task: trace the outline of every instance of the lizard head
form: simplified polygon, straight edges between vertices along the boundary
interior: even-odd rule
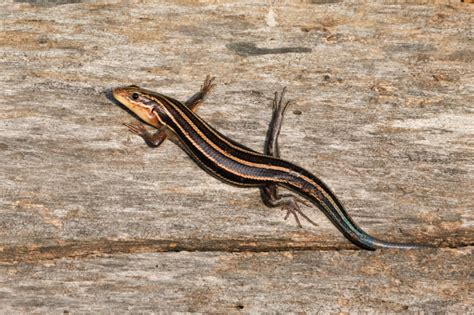
[[[130,110],[145,122],[148,124],[158,128],[160,127],[160,123],[158,118],[154,110],[160,105],[160,101],[154,97],[151,92],[141,88],[135,85],[131,85],[126,87],[120,87],[112,89],[112,94],[115,99]]]

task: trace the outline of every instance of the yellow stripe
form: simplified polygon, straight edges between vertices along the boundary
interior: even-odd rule
[[[293,171],[287,168],[265,164],[259,164],[243,160],[231,155],[224,151],[207,137],[189,118],[181,109],[171,102],[164,96],[161,96],[163,100],[178,112],[181,118],[185,120],[196,133],[209,145],[221,154],[238,163],[251,167],[276,170],[291,174],[313,185],[320,194],[322,194],[337,210],[339,208],[330,195],[318,184],[308,177]],[[190,142],[204,155],[210,160],[219,165],[223,169],[232,174],[246,178],[257,180],[265,180],[282,183],[290,183],[286,180],[273,177],[257,177],[245,175],[237,172],[214,159],[208,154],[195,142],[181,125],[163,104],[162,101],[149,94],[147,96],[163,106],[162,107],[177,126]],[[193,113],[191,114],[208,127],[210,132],[211,132],[217,137],[235,149],[251,154],[259,156],[266,156],[237,147],[228,142],[217,134],[198,116]],[[323,207],[330,211],[322,200],[315,194],[309,191],[309,193],[320,202]],[[293,182],[292,185],[296,185],[302,190],[302,186],[297,183]],[[163,123],[164,123],[161,118],[157,118]]]
[[[236,172],[230,168],[227,167],[213,158],[198,145],[189,135],[180,124],[176,120],[175,118],[164,105],[163,108],[167,114],[178,127],[190,142],[192,142],[195,147],[204,155],[210,160],[217,164],[222,168],[230,173],[246,178],[257,180],[269,180],[273,181],[284,182],[284,180],[276,179],[272,177],[256,177],[245,175],[241,173]],[[197,130],[195,125],[191,123],[190,126],[209,144],[215,149],[219,152],[223,152],[212,142],[210,142],[208,138],[204,136],[201,132]],[[188,121],[187,117],[183,116],[180,110],[181,117]],[[176,110],[176,108],[173,104],[169,104],[172,105]],[[232,158],[225,154],[224,155],[226,156],[232,159]],[[243,162],[242,164],[246,165]],[[165,102],[169,103],[168,101]],[[235,159],[232,160],[236,161]]]
[[[276,170],[292,174],[292,175],[300,178],[310,183],[334,205],[335,203],[331,197],[315,182],[310,178],[284,167],[275,166],[266,164],[259,164],[243,160],[231,155],[224,151],[207,137],[181,110],[181,109],[171,102],[164,98],[165,102],[174,108],[180,115],[202,139],[220,153],[238,163],[248,166],[259,168]],[[258,179],[258,178],[236,173],[230,170],[210,157],[207,153],[200,149],[198,145],[191,139],[187,133],[168,111],[164,105],[163,107],[167,110],[168,115],[194,145],[205,155],[223,168],[234,174],[247,178]],[[278,179],[277,181],[274,177],[270,178],[262,177],[266,180],[271,180],[281,182],[287,182],[287,181]],[[238,150],[248,152],[253,154],[253,152],[245,151],[238,147],[232,146]],[[210,129],[209,131],[221,139],[221,137]],[[193,114],[194,118],[199,116]],[[156,98],[155,101],[159,101]]]

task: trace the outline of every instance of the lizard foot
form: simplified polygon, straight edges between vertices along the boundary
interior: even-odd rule
[[[299,198],[292,196],[293,197],[288,197],[282,205],[282,210],[286,210],[287,212],[284,218],[286,221],[290,215],[293,215],[297,224],[302,229],[302,225],[298,216],[299,215],[305,219],[310,223],[315,226],[318,226],[318,224],[309,218],[301,209],[299,205],[299,203],[300,203],[306,206],[312,206],[305,201]]]
[[[273,112],[277,114],[282,117],[287,108],[290,103],[290,101],[287,101],[287,102],[283,104],[284,96],[286,92],[286,87],[284,87],[281,93],[275,92],[274,95],[275,95],[273,101]]]
[[[217,85],[215,84],[214,83],[215,77],[211,77],[210,75],[207,75],[202,86],[201,87],[201,92],[205,95],[206,95]]]
[[[124,124],[128,129],[131,132],[137,135],[143,137],[145,137],[150,134],[149,133],[145,128],[143,125],[143,124],[135,122],[136,123],[124,123]]]

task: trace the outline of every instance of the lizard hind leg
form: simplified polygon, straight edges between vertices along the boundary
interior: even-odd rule
[[[275,92],[273,101],[272,106],[272,115],[270,123],[267,131],[265,143],[264,148],[264,154],[271,155],[279,159],[280,155],[278,143],[278,138],[280,133],[283,120],[284,114],[290,102],[288,101],[283,105],[284,96],[287,88],[283,88],[281,93]]]
[[[300,208],[300,204],[310,207],[309,203],[302,199],[290,194],[279,194],[277,185],[269,185],[261,188],[261,198],[264,204],[269,207],[280,207],[287,212],[284,219],[287,220],[290,215],[293,215],[298,226],[302,227],[301,222],[298,216],[300,216],[316,227],[318,225],[306,215]],[[290,103],[289,101],[284,102],[284,98],[286,91],[286,87],[282,89],[281,93],[275,92],[275,93],[272,105],[272,117],[267,131],[264,149],[264,154],[279,158],[280,154],[278,140],[283,120],[284,114]]]

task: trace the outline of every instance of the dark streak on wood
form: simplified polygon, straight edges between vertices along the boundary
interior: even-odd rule
[[[232,43],[227,45],[228,48],[236,52],[242,56],[252,56],[272,54],[300,53],[309,53],[312,51],[310,48],[302,47],[291,47],[269,48],[259,48],[253,43],[241,42],[236,43]]]

